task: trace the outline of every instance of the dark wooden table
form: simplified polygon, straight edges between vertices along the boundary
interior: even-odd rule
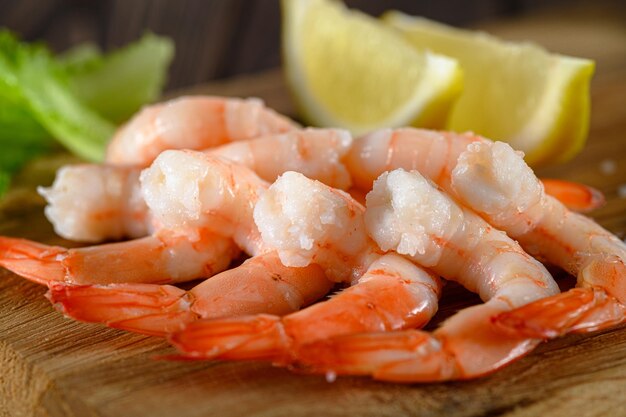
[[[45,289],[0,270],[0,416],[239,416],[244,415],[267,416],[453,416],[626,416],[626,326],[587,335],[573,335],[541,345],[535,352],[495,374],[475,381],[417,385],[384,384],[364,378],[342,378],[328,384],[323,377],[296,375],[263,363],[172,362],[153,360],[153,356],[173,352],[165,343],[158,339],[63,319],[43,297]],[[495,33],[511,37],[530,37],[554,50],[597,59],[598,66],[592,89],[593,108],[589,143],[582,154],[569,163],[541,171],[541,174],[583,181],[602,190],[607,196],[607,205],[593,214],[601,224],[623,237],[626,230],[626,37],[622,10],[617,9],[608,14],[604,9],[582,8],[553,14],[545,13],[519,20],[491,24],[486,27]],[[278,69],[262,74],[193,88],[190,92],[261,97],[282,113],[293,114],[293,108]],[[49,243],[62,243],[42,216],[40,205],[31,204],[5,215],[0,224],[0,233],[27,237]],[[442,307],[443,314],[448,314],[460,305],[447,298]]]

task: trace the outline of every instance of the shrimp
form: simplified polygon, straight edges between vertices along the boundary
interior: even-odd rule
[[[367,192],[371,189],[373,181],[384,172],[400,168],[419,171],[421,175],[434,182],[450,195],[456,198],[456,191],[451,185],[451,176],[460,155],[471,143],[493,143],[490,140],[469,132],[458,134],[459,133],[410,128],[380,129],[356,140],[345,159],[345,163],[352,176],[355,187]],[[547,192],[559,199],[573,209],[581,211],[589,211],[604,205],[604,197],[598,190],[581,184],[558,180],[544,180]]]
[[[332,187],[344,190],[351,186],[351,177],[342,160],[351,148],[353,141],[352,137],[348,131],[341,129],[322,129],[309,128],[301,130],[296,130],[281,134],[268,135],[256,139],[232,143],[204,151],[209,154],[223,157],[248,167],[263,179],[272,183],[282,174],[288,171],[295,171]]]
[[[146,107],[132,118],[129,122],[117,131],[108,146],[105,162],[112,164],[133,165],[146,167],[163,151],[169,149],[203,149],[229,142],[254,138],[265,134],[286,132],[298,128],[294,122],[266,107],[260,99],[251,98],[247,99],[201,96],[187,96]]]
[[[311,343],[300,350],[299,364],[329,373],[370,374],[376,379],[413,382],[473,378],[493,371],[532,350],[541,340],[501,332],[491,321],[495,315],[558,293],[558,287],[543,265],[523,251],[521,247],[504,233],[495,229],[471,211],[455,203],[451,198],[434,187],[416,171],[397,170],[380,175],[367,197],[367,210],[365,216],[368,231],[382,250],[393,250],[426,267],[445,278],[456,281],[480,296],[485,303],[462,310],[447,320],[433,334],[417,330],[344,336]]]
[[[263,315],[196,321],[187,326],[184,330],[170,336],[170,340],[187,356],[196,358],[247,359],[261,359],[291,362],[297,358],[299,347],[315,340],[335,335],[377,330],[381,331],[424,326],[436,311],[441,284],[437,277],[396,254],[383,254],[366,233],[364,219],[364,208],[345,193],[309,179],[298,173],[289,172],[282,175],[259,200],[254,211],[255,220],[265,242],[276,250],[283,264],[300,267],[314,263],[322,267],[330,280],[353,285],[329,299],[295,313],[282,317]]]
[[[157,336],[165,336],[200,318],[212,318],[261,313],[281,315],[296,311],[324,296],[332,285],[319,266],[313,264],[303,268],[284,267],[275,252],[270,252],[247,259],[242,265],[213,276],[187,291],[168,285],[142,284],[80,285],[69,285],[62,283],[52,283],[47,296],[56,308],[67,316],[80,321],[102,323],[110,327]]]
[[[163,229],[174,230],[194,236],[197,230],[209,230],[217,235],[233,239],[239,248],[249,255],[254,256],[265,251],[261,237],[253,218],[253,209],[259,198],[269,185],[248,168],[225,159],[195,151],[181,150],[171,150],[162,152],[150,167],[142,172],[141,179],[143,195],[152,216]]]
[[[147,205],[144,201],[139,181],[140,168],[123,166],[82,164],[62,167],[51,187],[39,189],[40,194],[45,197],[48,203],[44,213],[53,225],[57,234],[67,239],[85,242],[97,242],[111,239],[118,240],[124,237],[136,238],[145,236],[154,231]],[[230,159],[251,169],[264,180],[272,182],[283,172],[294,170],[337,188],[346,189],[351,185],[350,175],[341,161],[353,142],[348,131],[337,129],[305,129],[279,134],[266,135],[256,139],[231,143],[204,150],[205,153]]]
[[[65,282],[73,284],[112,283],[174,283],[188,281],[199,277],[210,276],[227,268],[231,261],[239,254],[239,250],[232,240],[198,228],[192,240],[187,236],[164,230],[147,237],[117,243],[70,249],[58,246],[50,246],[19,238],[0,237],[0,266],[36,283],[45,285],[55,282]]]
[[[75,249],[47,246],[28,241],[2,237],[0,241],[0,265],[24,277],[39,283],[54,281],[95,284],[117,282],[152,283],[181,282],[221,272],[241,248],[249,255],[257,255],[263,251],[260,235],[254,223],[252,210],[260,194],[267,188],[268,184],[246,168],[223,159],[192,151],[164,151],[140,177],[142,192],[157,229],[153,235],[135,240]]]
[[[555,199],[545,194],[544,189],[532,171],[523,160],[522,156],[503,142],[473,144],[462,154],[452,176],[452,184],[462,200],[495,226],[503,229],[530,253],[560,267],[577,278],[577,288],[565,293],[530,304],[513,311],[500,315],[497,321],[502,326],[530,337],[552,338],[573,331],[581,332],[597,330],[626,321],[626,245],[618,238],[587,217],[570,211]]]
[[[337,162],[347,151],[353,139],[346,130],[323,129],[309,129],[280,135],[272,135],[250,141],[230,144],[206,152],[208,161],[191,157],[189,166],[176,167],[177,159],[166,156],[144,173],[146,183],[152,178],[153,187],[139,186],[139,172],[127,167],[97,166],[92,165],[69,167],[61,171],[52,188],[40,191],[53,203],[46,210],[58,233],[65,237],[79,237],[83,240],[97,240],[104,237],[121,237],[125,230],[153,230],[157,236],[120,243],[78,249],[52,248],[24,240],[0,238],[0,264],[37,282],[66,279],[70,282],[80,282],[105,283],[105,274],[118,271],[106,267],[110,259],[99,254],[108,253],[112,255],[123,249],[130,263],[124,265],[125,274],[117,276],[121,280],[129,278],[131,282],[144,282],[153,273],[154,282],[166,282],[173,268],[161,268],[162,263],[173,264],[175,259],[184,259],[182,247],[184,240],[188,248],[200,244],[206,252],[204,263],[197,256],[186,271],[210,270],[219,273],[227,264],[217,270],[211,266],[216,258],[230,260],[236,251],[226,242],[216,243],[214,248],[210,248],[213,241],[222,237],[208,238],[209,232],[199,234],[189,229],[175,232],[180,250],[169,246],[171,231],[180,229],[180,224],[162,223],[145,202],[145,194],[152,196],[150,200],[162,212],[168,212],[173,207],[180,207],[178,196],[191,196],[186,190],[207,191],[212,182],[200,186],[193,176],[210,169],[223,171],[213,177],[227,196],[239,191],[243,193],[230,203],[235,211],[215,210],[205,219],[212,227],[225,221],[217,212],[236,220],[232,215],[237,214],[244,222],[243,228],[257,229],[252,220],[251,204],[268,184],[244,167],[238,168],[218,156],[238,157],[241,161],[258,168],[266,178],[274,179],[278,174],[290,168],[298,168],[333,184],[345,187],[349,186],[350,179],[344,166]],[[160,176],[168,178],[168,183],[174,186],[165,205],[149,190],[159,185]],[[76,204],[76,185],[82,178],[93,185],[86,190],[87,200]],[[251,256],[260,252],[245,242],[246,230],[239,232],[238,242]],[[106,209],[91,211],[103,193],[107,202]],[[205,275],[174,274],[176,283]],[[254,183],[257,190],[246,195],[244,191],[246,181]],[[236,183],[224,188],[225,178],[234,178]],[[127,217],[127,213],[144,224],[143,229]],[[154,256],[151,266],[146,266],[147,256]],[[165,175],[158,169],[159,165],[169,172]],[[183,175],[193,179],[186,184]],[[274,149],[274,153],[265,152],[266,148]],[[280,154],[284,157],[276,160],[275,154]],[[97,269],[86,268],[91,264]],[[188,234],[186,241],[181,235]],[[193,173],[194,165],[199,171]]]
[[[187,292],[168,286],[142,285],[87,286],[77,288],[60,285],[52,285],[50,298],[67,315],[83,321],[101,322],[110,326],[157,335],[164,335],[185,324],[201,317],[218,317],[246,313],[263,313],[285,314],[312,302],[326,293],[332,284],[318,265],[308,265],[298,268],[283,266],[272,246],[262,240],[253,218],[252,209],[268,185],[247,168],[220,158],[193,151],[165,151],[140,175],[147,204],[158,223],[167,230],[176,230],[190,237],[198,230],[207,230],[219,236],[231,239],[253,257],[241,266],[213,277]]]
[[[350,186],[350,175],[342,162],[344,157],[358,187],[349,191],[358,201],[364,201],[364,195],[371,187],[371,180],[388,168],[416,168],[432,179],[438,176],[433,172],[442,172],[441,179],[449,178],[449,172],[455,165],[459,154],[472,141],[486,140],[470,134],[456,134],[414,129],[382,130],[353,142],[347,131],[336,129],[307,129],[263,136],[256,139],[231,143],[203,150],[207,153],[229,158],[250,168],[266,181],[273,182],[281,173],[291,170],[303,173],[310,178],[319,180],[335,188],[346,189]],[[142,237],[154,230],[141,193],[138,178],[141,169],[108,165],[80,165],[64,167],[60,170],[52,187],[38,189],[48,202],[45,212],[57,234],[67,239],[92,243],[114,239]],[[590,188],[550,180],[549,187],[565,201],[575,202],[566,191],[574,190],[587,199],[575,199],[584,202],[583,208],[592,208],[602,204],[602,195]],[[435,163],[442,154],[447,156],[444,169]],[[381,164],[381,153],[387,156],[387,163]],[[440,181],[442,186],[449,186],[449,180]]]
[[[48,203],[44,210],[46,216],[52,224],[57,235],[70,240],[85,242],[97,242],[107,240],[118,240],[125,237],[136,238],[144,237],[154,231],[141,190],[139,179],[141,168],[92,164],[76,164],[60,168],[51,187],[39,187],[38,191]]]
[[[470,143],[488,140],[471,133],[458,134],[431,130],[410,128],[400,129],[382,129],[375,131],[356,140],[345,159],[345,163],[352,177],[355,186],[363,190],[371,191],[373,183],[382,173],[400,168],[419,171],[421,175],[436,183],[447,192],[451,192],[450,181],[450,173],[455,166],[459,155],[463,152]]]

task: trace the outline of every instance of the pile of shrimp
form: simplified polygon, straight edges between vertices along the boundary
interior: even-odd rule
[[[276,365],[328,375],[367,375],[384,381],[417,382],[468,379],[488,374],[529,353],[543,341],[572,333],[592,332],[626,321],[626,244],[579,212],[602,205],[602,194],[583,185],[556,180],[539,180],[517,152],[506,144],[471,134],[407,128],[378,130],[356,139],[346,130],[303,128],[265,106],[261,100],[196,96],[181,98],[147,107],[119,129],[109,145],[105,164],[70,165],[60,169],[52,187],[39,189],[48,202],[45,213],[60,236],[92,245],[71,249],[0,236],[0,265],[25,278],[48,287],[47,296],[57,310],[74,319],[167,338],[183,357],[195,359],[269,361]],[[460,310],[431,332],[420,330],[435,316],[445,281],[454,281],[479,296],[483,303]],[[560,267],[577,279],[575,288],[562,292],[542,262]],[[174,284],[201,279],[187,291]]]

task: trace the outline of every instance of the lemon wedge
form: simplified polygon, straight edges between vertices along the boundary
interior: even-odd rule
[[[462,90],[462,75],[456,60],[413,48],[403,37],[374,18],[360,12],[347,9],[341,2],[325,0],[282,0],[283,22],[283,55],[288,83],[304,120],[312,125],[345,127],[357,135],[377,128],[412,125],[435,128],[444,128],[450,107]]]
[[[513,147],[525,152],[527,162],[535,166],[566,161],[582,150],[588,133],[590,108],[589,85],[594,69],[593,61],[553,54],[534,44],[505,42],[485,33],[458,29],[425,19],[391,11],[383,15],[382,21],[401,32],[417,50],[427,49],[458,59],[464,74],[464,90],[452,110],[446,128],[457,131],[471,130],[492,139],[506,141]]]

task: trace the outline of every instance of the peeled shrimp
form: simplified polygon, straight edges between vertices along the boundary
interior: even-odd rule
[[[192,239],[185,235],[177,234],[164,230],[147,237],[123,242],[71,249],[58,246],[50,246],[23,239],[0,237],[0,265],[25,278],[37,283],[46,285],[52,282],[65,282],[75,284],[104,283],[172,283],[188,281],[196,278],[210,276],[227,268],[229,264],[239,253],[239,249],[231,239],[223,237],[202,229],[197,229]]]
[[[262,252],[260,236],[253,219],[252,210],[259,195],[267,188],[267,184],[247,168],[223,159],[192,151],[164,151],[141,176],[142,193],[158,230],[149,237],[124,242],[74,249],[51,247],[20,239],[0,237],[0,265],[36,282],[63,281],[70,283],[94,283],[128,282],[153,283],[182,282],[220,272],[241,249],[251,256]]]
[[[243,251],[252,256],[262,253],[264,249],[263,243],[253,218],[253,210],[258,199],[269,185],[248,168],[228,160],[194,151],[182,150],[171,150],[162,152],[150,167],[142,172],[141,177],[143,195],[153,217],[162,228],[181,232],[193,237],[196,230],[207,230],[224,237],[232,238]]]
[[[248,167],[263,179],[272,183],[282,174],[288,171],[298,172],[309,178],[317,180],[331,187],[345,190],[351,186],[351,177],[342,160],[351,148],[353,140],[349,132],[341,129],[325,129],[307,128],[307,129],[291,131],[286,133],[269,135],[250,140],[236,142],[204,151],[211,155],[223,157]]]
[[[140,168],[106,165],[96,165],[80,164],[61,168],[52,187],[38,189],[48,202],[45,212],[57,234],[67,239],[86,242],[95,242],[126,237],[135,238],[145,236],[154,230],[148,210],[143,198],[139,181]],[[348,131],[337,129],[305,129],[279,134],[266,135],[256,139],[231,143],[204,150],[207,154],[224,157],[246,166],[251,169],[264,180],[272,182],[283,172],[293,170],[337,188],[347,189],[351,182],[350,176],[341,160],[352,144],[352,139]]]
[[[230,143],[203,150],[207,153],[229,158],[250,168],[266,181],[272,182],[281,174],[289,170],[300,172],[310,178],[319,180],[335,188],[347,189],[351,183],[350,175],[342,162],[344,158],[357,186],[349,191],[358,201],[364,201],[364,194],[370,190],[372,181],[384,171],[397,168],[416,169],[429,178],[436,181],[450,193],[449,178],[459,156],[469,143],[487,140],[468,133],[460,134],[407,128],[394,130],[380,130],[353,142],[348,132],[337,129],[308,129],[268,135],[256,139]],[[114,239],[143,237],[154,230],[141,193],[138,178],[141,169],[106,165],[83,165],[62,167],[51,188],[40,188],[40,192],[48,202],[45,212],[58,234],[67,239],[92,243]],[[556,180],[548,180],[549,190],[570,205],[577,204],[581,210],[588,210],[602,204],[602,194],[588,187]]]
[[[163,151],[169,149],[203,149],[229,142],[254,138],[266,134],[284,132],[298,128],[294,122],[266,107],[260,99],[246,99],[200,96],[187,96],[146,107],[134,117],[116,133],[109,144],[105,162],[113,164],[132,165],[146,167]]]
[[[47,201],[45,215],[54,227],[56,233],[63,238],[84,242],[97,242],[110,239],[117,240],[124,237],[137,238],[146,236],[153,231],[148,210],[142,195],[139,179],[141,168],[91,164],[78,164],[63,167],[58,171],[54,182],[51,187],[39,187],[38,191]]]
[[[266,244],[276,249],[283,264],[300,267],[313,263],[320,265],[330,279],[336,282],[352,283],[351,287],[325,301],[283,317],[263,315],[196,321],[182,331],[171,336],[171,341],[188,356],[196,358],[266,359],[290,362],[297,358],[299,347],[310,342],[335,335],[369,331],[381,331],[424,326],[435,313],[441,284],[435,276],[396,254],[384,255],[366,234],[363,214],[365,209],[345,193],[309,179],[298,173],[288,172],[281,176],[259,200],[254,211],[255,220]]]
[[[69,317],[82,321],[102,323],[108,326],[156,336],[164,336],[182,328],[187,324],[200,318],[212,318],[261,313],[283,315],[297,310],[324,296],[332,285],[318,265],[296,268],[283,266],[275,252],[269,252],[249,259],[239,266],[216,275],[187,291],[168,285],[140,284],[86,285],[69,285],[62,283],[55,283],[50,286],[48,297],[55,307]]]
[[[400,381],[426,381],[471,378],[491,372],[531,350],[541,340],[503,333],[491,321],[495,315],[558,293],[558,287],[543,265],[524,252],[518,244],[502,232],[495,229],[471,211],[458,205],[448,196],[435,188],[418,173],[398,170],[382,174],[367,197],[366,223],[370,234],[383,250],[393,250],[427,267],[444,277],[458,282],[471,291],[478,293],[486,303],[462,310],[447,320],[433,334],[415,330],[382,334],[362,334],[317,341],[301,349],[299,361],[315,370],[331,373],[370,374],[378,379]]]
[[[451,185],[451,176],[460,155],[471,143],[493,143],[489,140],[470,132],[460,133],[410,128],[382,129],[375,131],[356,140],[345,158],[345,163],[357,188],[366,192],[370,190],[374,180],[384,172],[400,168],[407,170],[416,170],[425,177],[434,182],[449,194],[456,198],[456,191]],[[576,211],[590,211],[604,204],[604,197],[599,191],[585,185],[559,180],[545,180],[546,191]]]
[[[471,133],[455,134],[457,133],[411,128],[400,129],[382,129],[375,131],[356,140],[346,157],[345,163],[352,177],[355,186],[363,190],[371,190],[373,183],[382,173],[400,168],[407,170],[418,170],[420,174],[434,182],[448,192],[451,190],[450,183],[450,174],[455,166],[459,155],[463,152],[470,143],[488,140]]]
[[[127,285],[82,287],[78,288],[56,285],[51,288],[51,299],[68,315],[80,320],[105,323],[110,326],[146,333],[164,335],[181,326],[200,317],[217,317],[238,314],[266,313],[285,314],[317,299],[327,292],[331,284],[319,266],[307,265],[300,268],[285,267],[279,262],[271,244],[263,241],[253,219],[252,209],[268,185],[247,168],[221,158],[193,151],[164,151],[141,176],[142,186],[151,214],[165,230],[175,230],[191,237],[196,230],[209,230],[219,236],[230,238],[241,248],[254,257],[239,267],[209,279],[188,292],[167,286]]]
[[[626,321],[626,245],[618,238],[587,217],[570,211],[555,199],[545,194],[542,185],[520,155],[504,142],[473,144],[461,156],[452,176],[452,183],[460,198],[496,227],[501,228],[520,243],[528,252],[562,268],[577,278],[577,288],[565,293],[536,302],[500,316],[499,323],[515,332],[533,337],[550,338],[572,331],[592,331]]]

